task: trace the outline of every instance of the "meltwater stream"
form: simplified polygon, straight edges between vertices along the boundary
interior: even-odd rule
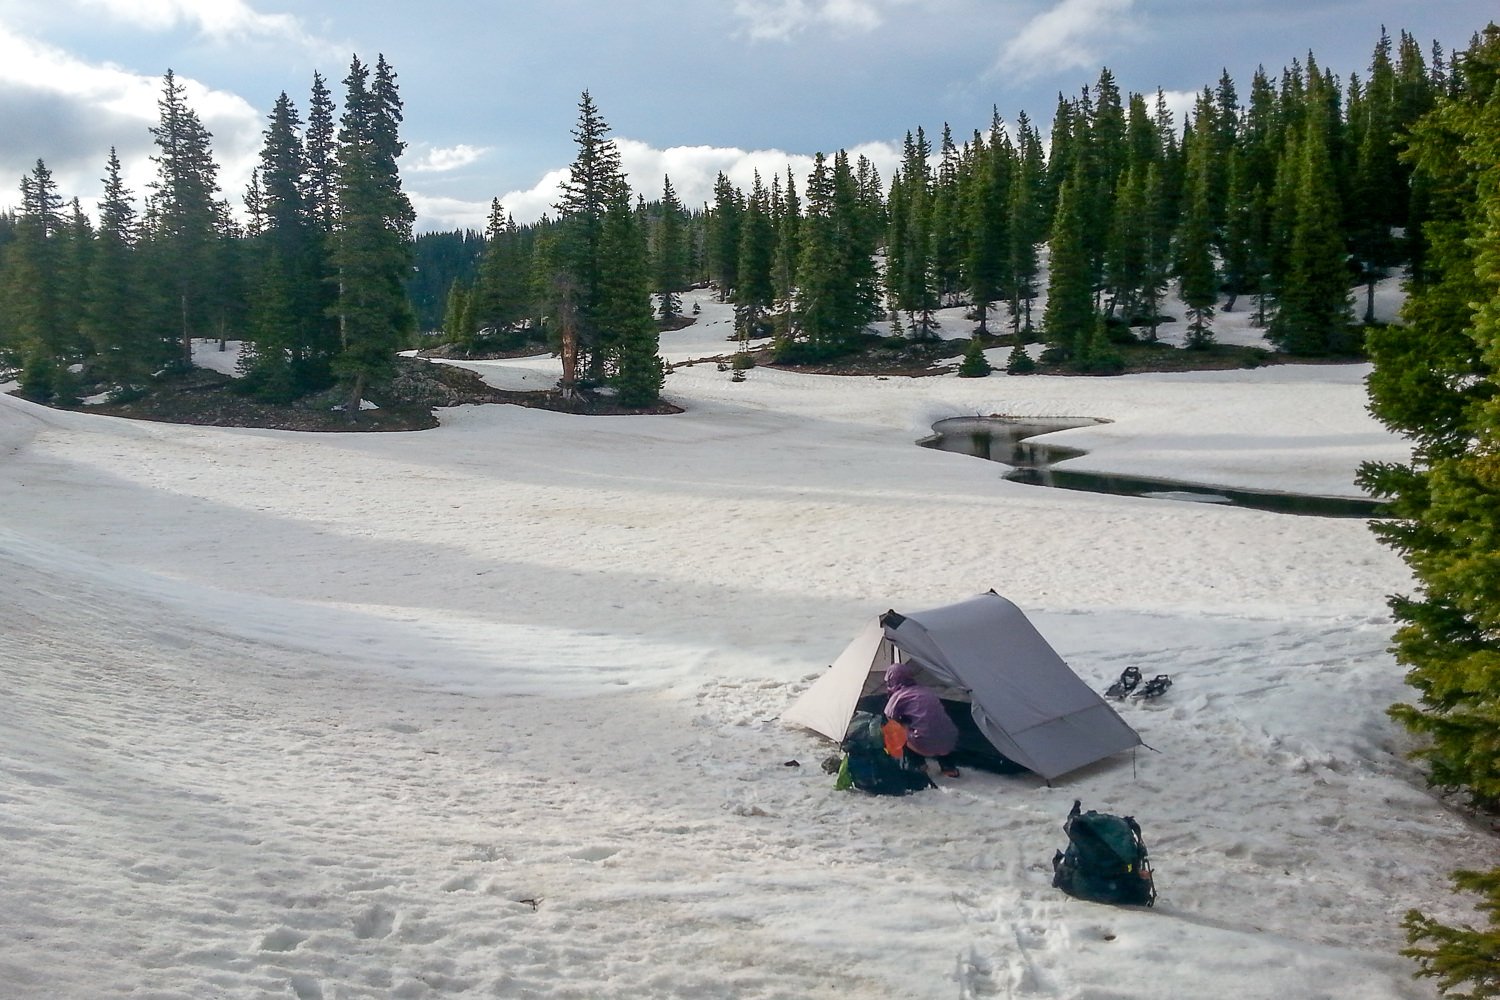
[[[1029,419],[979,416],[946,418],[933,424],[934,434],[917,442],[925,447],[983,458],[1012,467],[1004,479],[1027,484],[1118,495],[1220,504],[1274,512],[1329,517],[1369,518],[1383,516],[1385,504],[1374,500],[1216,487],[1181,481],[1073,471],[1057,468],[1054,464],[1086,453],[1079,449],[1036,442],[1029,439],[1055,431],[1093,425],[1102,421],[1086,418]]]

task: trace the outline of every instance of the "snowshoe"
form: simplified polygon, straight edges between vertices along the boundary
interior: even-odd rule
[[[1142,676],[1138,667],[1133,665],[1126,667],[1119,678],[1106,690],[1106,697],[1118,700],[1123,699],[1133,692],[1141,680]]]
[[[1133,697],[1149,700],[1161,696],[1172,684],[1171,678],[1167,675],[1158,675],[1148,681]]]

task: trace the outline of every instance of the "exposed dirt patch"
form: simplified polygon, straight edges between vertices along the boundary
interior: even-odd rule
[[[368,390],[365,397],[377,407],[350,415],[342,409],[343,393],[335,390],[285,404],[268,403],[236,391],[234,378],[202,368],[157,379],[146,394],[128,402],[78,407],[83,411],[134,419],[210,426],[245,427],[324,432],[373,432],[424,430],[440,425],[435,409],[466,404],[505,403],[587,415],[663,414],[681,412],[681,408],[664,402],[647,409],[625,408],[605,395],[579,394],[566,401],[556,389],[534,392],[505,391],[488,386],[477,373],[455,366],[400,357],[395,378],[389,384]]]

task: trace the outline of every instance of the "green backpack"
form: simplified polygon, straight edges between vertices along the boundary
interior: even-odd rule
[[[842,789],[851,787],[876,795],[901,795],[935,786],[925,773],[907,765],[904,759],[893,758],[886,752],[882,728],[886,720],[882,714],[855,712],[841,745],[845,752],[836,788]]]
[[[1152,871],[1139,826],[1132,816],[1122,817],[1090,811],[1081,814],[1081,803],[1076,800],[1064,824],[1069,843],[1065,851],[1056,852],[1053,862],[1054,874],[1053,885],[1071,896],[1097,902],[1152,906],[1156,897]]]

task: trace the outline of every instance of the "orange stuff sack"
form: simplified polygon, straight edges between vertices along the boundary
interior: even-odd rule
[[[902,724],[894,720],[888,720],[882,728],[885,749],[888,755],[899,760],[903,755],[907,740],[907,730]]]

